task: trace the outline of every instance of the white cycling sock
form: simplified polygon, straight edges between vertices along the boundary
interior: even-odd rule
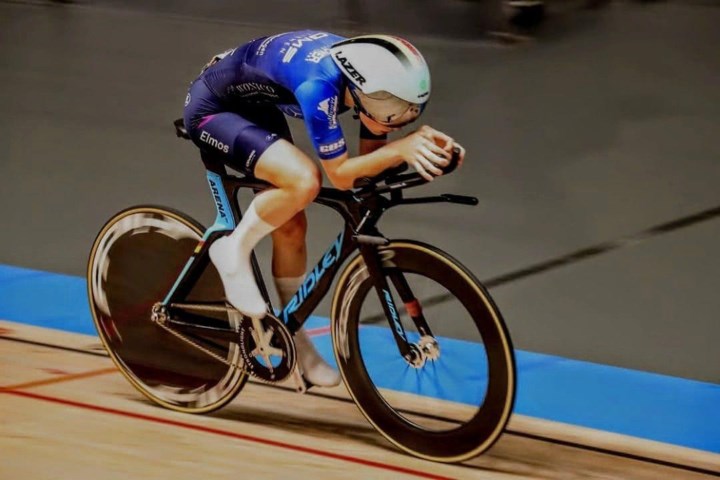
[[[341,380],[339,372],[332,367],[320,356],[305,329],[301,328],[295,335],[295,344],[297,352],[299,365],[304,378],[316,386],[327,387],[338,385]],[[282,307],[286,306],[305,280],[305,275],[298,277],[275,277],[274,279],[276,288]]]
[[[266,305],[256,284],[250,260],[250,254],[259,241],[273,231],[276,227],[264,221],[257,213],[255,209],[255,201],[253,201],[238,225],[232,233],[215,241],[210,247],[209,252],[210,258],[218,271],[224,287],[227,299],[234,307],[244,314],[253,318],[260,318],[266,314]]]

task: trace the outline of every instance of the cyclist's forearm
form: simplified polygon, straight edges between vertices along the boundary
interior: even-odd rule
[[[350,189],[357,178],[375,176],[388,168],[396,166],[402,163],[403,159],[394,149],[387,145],[385,145],[371,152],[347,159],[336,169],[335,174],[339,184]]]

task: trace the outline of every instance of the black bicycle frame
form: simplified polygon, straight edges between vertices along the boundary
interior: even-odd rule
[[[323,187],[314,202],[331,208],[340,214],[346,223],[344,228],[307,276],[302,285],[279,315],[292,334],[298,331],[327,293],[339,269],[353,251],[358,249],[364,260],[401,353],[404,357],[411,358],[411,351],[383,270],[378,247],[390,243],[375,227],[385,210],[399,204],[446,202],[474,205],[478,199],[454,195],[403,199],[401,189],[425,182],[415,174],[395,176],[395,182],[376,189],[373,183],[358,191],[343,191]],[[192,330],[198,330],[211,337],[225,338],[235,334],[218,320],[188,312],[191,308],[182,304],[209,263],[208,247],[218,237],[228,234],[238,225],[242,217],[238,202],[238,191],[242,188],[250,188],[257,192],[272,187],[268,182],[248,177],[237,177],[227,174],[224,166],[204,158],[209,184],[217,212],[215,224],[208,229],[162,304],[173,319],[173,313],[182,310],[183,321],[172,320],[173,324]],[[412,294],[402,274],[394,273],[390,277],[404,301],[412,300]],[[251,259],[260,292],[268,304],[272,306],[254,252]],[[431,334],[423,317],[412,317],[422,334]],[[381,194],[391,192],[390,199]]]

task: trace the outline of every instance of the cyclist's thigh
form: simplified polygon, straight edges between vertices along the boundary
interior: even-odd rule
[[[255,167],[255,176],[260,179],[265,180],[276,186],[283,188],[289,187],[307,190],[319,190],[322,180],[322,175],[318,167],[312,159],[291,143],[282,140],[273,144],[262,154]]]
[[[267,148],[283,137],[277,132],[259,126],[238,113],[230,112],[221,112],[204,116],[196,127],[188,131],[198,147],[216,157],[231,167],[248,175],[254,175],[255,165]]]
[[[253,175],[256,162],[269,146],[282,139],[292,142],[290,131],[284,116],[278,109],[271,105],[245,105],[234,111],[226,111],[200,79],[192,85],[187,97],[184,113],[185,124],[194,143],[206,153],[235,169],[249,175]]]
[[[261,153],[255,165],[254,175],[258,178],[265,180],[279,187],[287,187],[312,188],[317,183],[318,189],[322,181],[322,177],[318,167],[315,162],[293,144],[291,134],[283,113],[274,107],[270,109],[261,105],[255,107],[244,109],[242,115],[256,124],[265,127],[270,131],[277,132],[284,141],[278,141]]]

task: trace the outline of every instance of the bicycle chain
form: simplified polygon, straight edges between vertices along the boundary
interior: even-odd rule
[[[187,343],[213,358],[223,363],[232,368],[235,368],[245,370],[244,366],[237,365],[196,342],[186,337],[168,326],[162,321],[158,321],[156,324],[181,340]]]
[[[178,332],[166,324],[166,320],[158,318],[155,323],[174,336],[184,342],[199,350],[214,359],[232,368],[242,370],[253,377],[255,379],[268,384],[275,384],[279,382],[270,380],[258,375],[251,369],[245,368],[244,361],[239,364],[234,363],[219,355],[206,347]],[[185,304],[184,307],[189,308],[197,307],[197,309],[204,309],[208,311],[227,312],[230,310],[225,307],[216,307],[198,304]],[[243,356],[241,351],[240,358],[242,359]]]
[[[227,313],[234,312],[234,310],[228,307],[219,306],[215,305],[199,304],[188,303],[184,303],[180,306],[185,309],[196,310],[203,310],[211,312],[220,312]],[[171,307],[179,306],[179,304],[170,304]]]

